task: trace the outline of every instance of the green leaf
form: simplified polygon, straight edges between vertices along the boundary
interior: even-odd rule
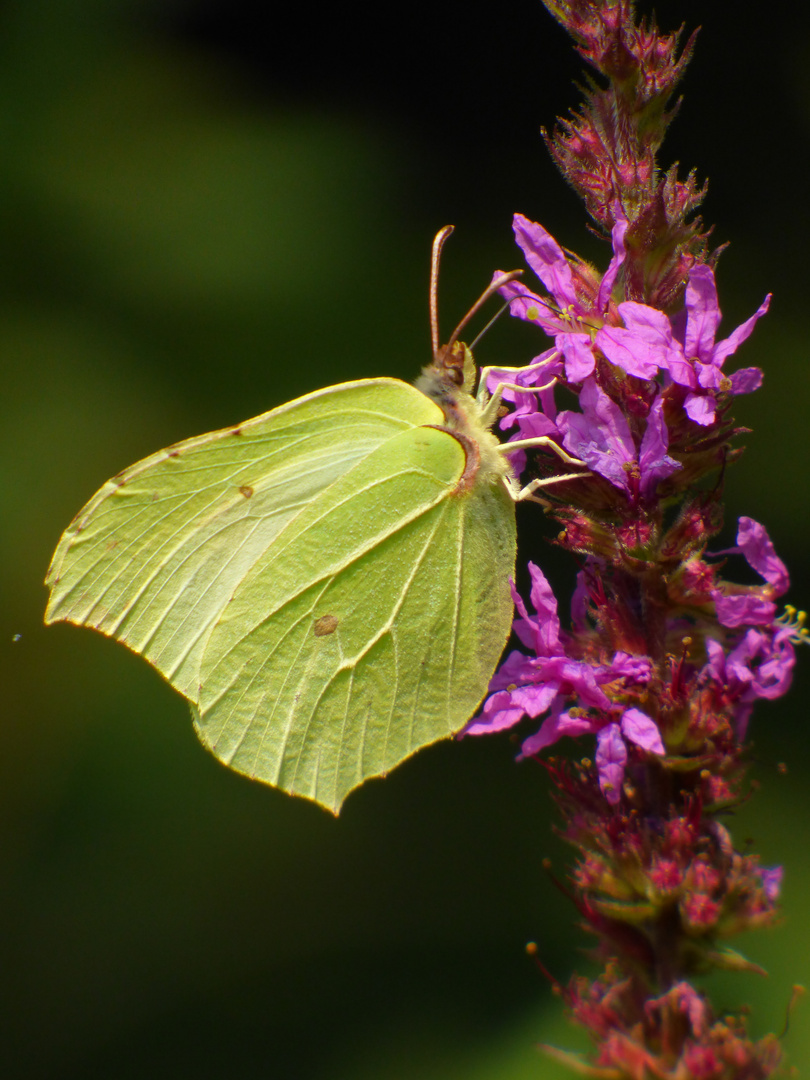
[[[75,518],[60,540],[46,580],[52,591],[45,622],[64,620],[101,630],[145,657],[190,702],[199,736],[218,758],[238,771],[338,811],[347,793],[371,776],[384,774],[419,748],[458,731],[479,706],[508,635],[513,612],[508,581],[516,558],[514,511],[499,470],[481,466],[480,446],[496,442],[477,420],[479,406],[461,389],[435,395],[446,407],[406,383],[382,378],[331,386],[237,426],[181,442],[127,469],[107,483]]]

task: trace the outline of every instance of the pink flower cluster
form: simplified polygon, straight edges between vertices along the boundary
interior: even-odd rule
[[[548,294],[545,299],[514,280],[501,289],[515,316],[533,323],[553,337],[555,345],[508,379],[521,389],[506,389],[504,397],[514,408],[501,422],[515,440],[545,435],[586,464],[588,471],[566,487],[564,519],[578,513],[575,548],[585,557],[571,605],[571,631],[562,630],[555,596],[541,569],[530,563],[532,613],[516,591],[514,632],[524,649],[510,652],[493,679],[484,708],[463,734],[483,734],[511,728],[525,718],[544,718],[538,730],[523,740],[520,757],[534,756],[564,736],[595,735],[598,782],[608,803],[618,804],[629,761],[684,751],[684,716],[692,710],[692,731],[725,728],[741,743],[755,700],[783,695],[791,682],[797,626],[777,617],[775,600],[788,589],[788,576],[763,527],[748,517],[740,518],[736,548],[711,555],[706,545],[719,528],[694,511],[692,521],[668,535],[663,525],[661,483],[667,480],[666,496],[681,496],[695,477],[694,456],[707,472],[719,459],[704,460],[707,437],[728,438],[724,414],[732,397],[759,388],[762,372],[751,366],[726,376],[722,368],[768,308],[769,296],[750,318],[725,339],[716,340],[720,317],[713,270],[705,263],[692,267],[685,293],[685,307],[675,318],[638,302],[613,302],[612,291],[625,258],[627,222],[617,209],[611,263],[600,281],[589,266],[567,255],[543,228],[518,215],[514,224],[517,241]],[[628,632],[627,549],[636,546],[632,558],[665,571],[674,586],[658,614],[657,640],[682,655],[676,664],[639,647],[645,634]],[[716,557],[740,554],[763,579],[762,586],[739,586],[720,578]],[[555,388],[563,387],[577,395],[578,408],[556,411]],[[606,480],[614,492],[613,503],[593,491]],[[678,431],[679,444],[673,455],[669,427]],[[506,377],[495,371],[490,387]]]
[[[776,609],[790,582],[762,524],[740,517],[735,546],[722,551],[722,478],[741,453],[731,412],[736,397],[760,388],[762,372],[729,362],[769,306],[769,296],[744,323],[723,338],[709,231],[695,214],[707,189],[695,174],[660,169],[656,155],[677,105],[673,95],[694,47],[695,35],[661,34],[652,18],[637,17],[634,0],[543,0],[589,67],[581,105],[544,134],[550,153],[599,232],[612,240],[612,256],[604,275],[564,249],[539,225],[516,215],[514,235],[539,283],[535,292],[513,279],[501,288],[513,315],[537,327],[552,339],[526,368],[491,373],[489,390],[501,384],[507,409],[500,425],[516,448],[511,459],[530,496],[562,527],[552,542],[579,562],[569,621],[564,627],[550,584],[538,566],[529,565],[530,601],[514,590],[516,643],[491,681],[490,694],[465,735],[520,728],[520,754],[544,765],[559,812],[557,830],[577,855],[566,890],[597,944],[592,954],[604,967],[597,979],[577,978],[555,988],[594,1043],[589,1060],[549,1047],[545,1050],[583,1075],[639,1080],[646,1076],[716,1080],[764,1080],[779,1070],[779,1038],[750,1039],[744,1009],[717,1016],[691,979],[714,970],[761,970],[723,942],[744,930],[772,925],[777,917],[782,868],[762,866],[755,854],[738,851],[725,822],[747,795],[744,740],[754,704],[784,694],[792,679],[796,644],[810,638],[794,608]],[[545,752],[565,736],[587,738],[584,756]],[[759,584],[736,584],[735,562],[760,579]]]
[[[504,426],[516,426],[515,440],[541,435],[556,437],[562,446],[616,486],[629,491],[628,462],[639,463],[641,497],[652,497],[657,482],[680,467],[667,453],[667,429],[663,417],[664,404],[678,404],[692,422],[706,428],[717,420],[719,401],[760,388],[763,373],[756,367],[744,368],[727,377],[722,365],[750,335],[758,319],[769,310],[769,294],[754,314],[725,339],[715,340],[721,318],[713,269],[702,263],[691,269],[685,295],[685,308],[672,318],[648,305],[629,300],[613,304],[611,293],[626,256],[627,221],[618,205],[612,235],[613,255],[607,270],[599,282],[588,265],[568,257],[542,226],[515,214],[514,232],[528,263],[547,290],[548,298],[541,297],[516,280],[500,289],[514,316],[537,325],[554,338],[554,347],[542,353],[514,380],[528,388],[547,385],[551,377],[579,393],[580,411],[556,412],[553,391],[545,390],[536,396],[508,390],[504,396],[517,406]],[[646,402],[646,430],[637,446],[621,406],[601,389],[597,366],[602,358],[627,375],[645,381],[656,380],[656,394]],[[489,379],[493,389],[504,376],[495,371]]]
[[[536,719],[548,713],[538,731],[522,742],[520,758],[532,756],[566,736],[596,735],[595,761],[602,790],[609,802],[618,803],[628,757],[628,742],[647,753],[663,755],[666,750],[659,726],[639,705],[645,701],[655,669],[651,658],[618,650],[602,662],[582,658],[600,647],[586,614],[591,604],[587,585],[604,569],[591,559],[580,574],[572,602],[573,628],[569,634],[561,629],[556,599],[542,570],[530,562],[532,615],[520,595],[512,588],[518,615],[513,630],[528,652],[511,651],[494,677],[482,713],[468,724],[463,734],[485,734],[512,728],[525,717]],[[716,613],[717,636],[705,636],[705,662],[688,672],[680,665],[677,679],[710,692],[716,704],[733,719],[736,738],[742,742],[755,700],[777,698],[789,690],[795,659],[796,625],[777,617],[773,598],[785,592],[789,583],[784,563],[777,557],[763,526],[744,516],[739,523],[736,548],[765,580],[764,586],[742,587],[719,581],[711,591]],[[681,616],[675,616],[674,632],[683,633]]]

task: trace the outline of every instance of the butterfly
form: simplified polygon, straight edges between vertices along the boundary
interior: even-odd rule
[[[495,291],[519,272],[498,276],[443,346],[439,347],[436,295],[440,252],[453,227],[447,226],[434,240],[431,282],[432,361],[414,386],[393,378],[368,378],[323,388],[242,423],[177,443],[125,469],[106,483],[77,514],[58,542],[46,579],[51,592],[45,622],[67,621],[97,629],[144,657],[190,703],[196,731],[219,760],[237,771],[338,812],[347,794],[369,777],[385,774],[418,749],[460,731],[483,699],[511,629],[513,608],[510,587],[516,557],[515,499],[529,497],[539,481],[520,489],[507,453],[529,446],[550,445],[548,438],[501,444],[492,431],[503,387],[488,395],[486,370],[473,397],[476,372],[471,351],[457,339],[465,325]],[[551,448],[569,464],[583,464],[554,444]]]

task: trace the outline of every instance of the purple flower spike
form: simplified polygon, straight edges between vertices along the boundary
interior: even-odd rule
[[[776,607],[790,580],[763,526],[743,516],[730,552],[713,550],[723,519],[723,469],[741,453],[732,407],[734,397],[760,388],[763,374],[757,367],[723,370],[769,307],[770,295],[744,323],[723,338],[710,237],[696,212],[705,193],[695,172],[661,171],[655,155],[665,127],[676,111],[674,93],[695,39],[660,33],[651,18],[636,19],[632,0],[545,0],[592,70],[581,106],[544,135],[553,157],[585,204],[598,233],[612,241],[612,257],[604,274],[562,247],[542,226],[516,214],[512,223],[517,242],[537,280],[497,282],[512,314],[543,332],[534,363],[489,375],[488,388],[507,382],[498,426],[512,442],[501,446],[514,470],[528,465],[522,492],[543,507],[540,534],[576,561],[576,584],[569,604],[532,563],[528,597],[513,588],[515,646],[492,676],[486,701],[462,734],[513,730],[520,760],[533,757],[554,789],[562,837],[577,853],[567,886],[605,967],[596,979],[576,976],[559,991],[570,1013],[590,1034],[594,1051],[588,1059],[553,1052],[584,1075],[768,1079],[781,1074],[778,1037],[750,1038],[742,1012],[715,1012],[706,993],[687,982],[695,972],[753,966],[716,943],[728,934],[773,923],[777,917],[782,867],[763,867],[756,855],[738,849],[720,813],[746,799],[744,742],[755,705],[784,694],[792,680],[796,645],[810,642],[806,613]],[[724,553],[745,556],[747,585],[727,579]]]

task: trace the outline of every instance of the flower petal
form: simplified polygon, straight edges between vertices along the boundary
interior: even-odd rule
[[[627,758],[627,750],[618,724],[612,723],[602,729],[597,735],[597,747],[595,758],[599,779],[600,787],[608,802],[614,805],[619,803]]]
[[[685,411],[691,420],[703,426],[707,426],[714,422],[716,411],[716,401],[713,395],[692,393],[687,395],[684,405]]]
[[[542,226],[529,220],[519,213],[513,217],[513,225],[516,241],[523,251],[528,264],[542,282],[557,304],[563,309],[577,304],[572,272],[564,253],[560,246]]]
[[[737,544],[751,567],[773,587],[775,595],[782,595],[789,587],[789,575],[784,562],[776,555],[775,550],[764,526],[747,516],[742,516],[738,522]]]
[[[731,386],[731,393],[735,395],[749,393],[759,389],[763,381],[763,372],[757,367],[748,367],[750,368],[739,369],[730,376]]]
[[[519,281],[512,280],[508,282],[498,290],[502,297],[509,302],[510,315],[524,320],[535,323],[552,335],[556,334],[563,328],[559,317],[545,300],[529,289]],[[502,272],[498,270],[492,279],[495,280]]]
[[[768,900],[772,902],[777,902],[781,889],[781,884],[783,877],[783,866],[775,866],[773,867],[762,867],[759,872],[762,880],[763,890]]]
[[[687,359],[711,360],[716,332],[721,319],[714,274],[711,268],[705,264],[699,264],[691,269],[685,295],[687,318],[684,346],[684,352]]]
[[[648,716],[636,707],[625,710],[621,720],[621,730],[625,738],[649,752],[662,755],[666,752],[656,723]]]
[[[528,565],[531,581],[530,598],[536,612],[536,638],[538,646],[537,654],[549,656],[563,652],[560,642],[560,625],[557,601],[552,589],[546,577],[538,566],[530,561]]]
[[[624,467],[628,463],[634,461],[636,454],[635,447],[627,421],[618,405],[601,389],[593,378],[589,378],[585,383],[579,399],[582,410],[582,414],[571,411],[561,412],[558,418],[558,427],[564,434],[563,445],[569,452],[585,461],[592,470],[603,476],[621,490],[629,491],[628,474]]]
[[[572,717],[567,713],[552,715],[545,720],[536,734],[527,738],[522,745],[518,760],[535,755],[564,736],[574,736],[590,733],[593,729],[593,724],[590,719],[581,717]]]
[[[639,464],[641,479],[641,494],[646,497],[652,497],[659,481],[666,478],[683,466],[667,454],[669,434],[663,414],[663,398],[659,395],[648,413],[647,424],[642,440],[639,455]]]
[[[614,211],[616,218],[611,234],[613,251],[613,255],[607,270],[602,279],[597,297],[597,310],[601,313],[605,312],[609,303],[614,283],[620,269],[626,258],[625,237],[629,223],[618,200],[614,204]]]
[[[480,715],[471,720],[460,732],[458,736],[489,734],[511,728],[523,718],[524,714],[523,709],[512,704],[510,691],[503,690],[493,694],[485,703]]]
[[[670,322],[663,313],[646,305],[631,301],[620,303],[618,309],[625,327],[602,327],[596,335],[595,342],[609,361],[628,373],[644,379],[654,378],[660,368],[668,368],[670,360],[680,355],[673,342]]]
[[[713,359],[718,366],[722,365],[726,357],[734,353],[742,342],[746,340],[752,332],[757,321],[768,311],[772,294],[768,294],[756,312],[747,320],[733,331],[731,335],[717,344],[714,349]]]
[[[723,595],[719,590],[715,590],[713,594],[718,621],[721,625],[731,628],[743,626],[768,626],[772,624],[776,613],[776,604],[761,597],[751,594]]]
[[[568,333],[557,335],[556,344],[564,356],[566,378],[570,383],[577,384],[581,383],[593,373],[595,366],[595,360],[590,335],[582,333]]]

